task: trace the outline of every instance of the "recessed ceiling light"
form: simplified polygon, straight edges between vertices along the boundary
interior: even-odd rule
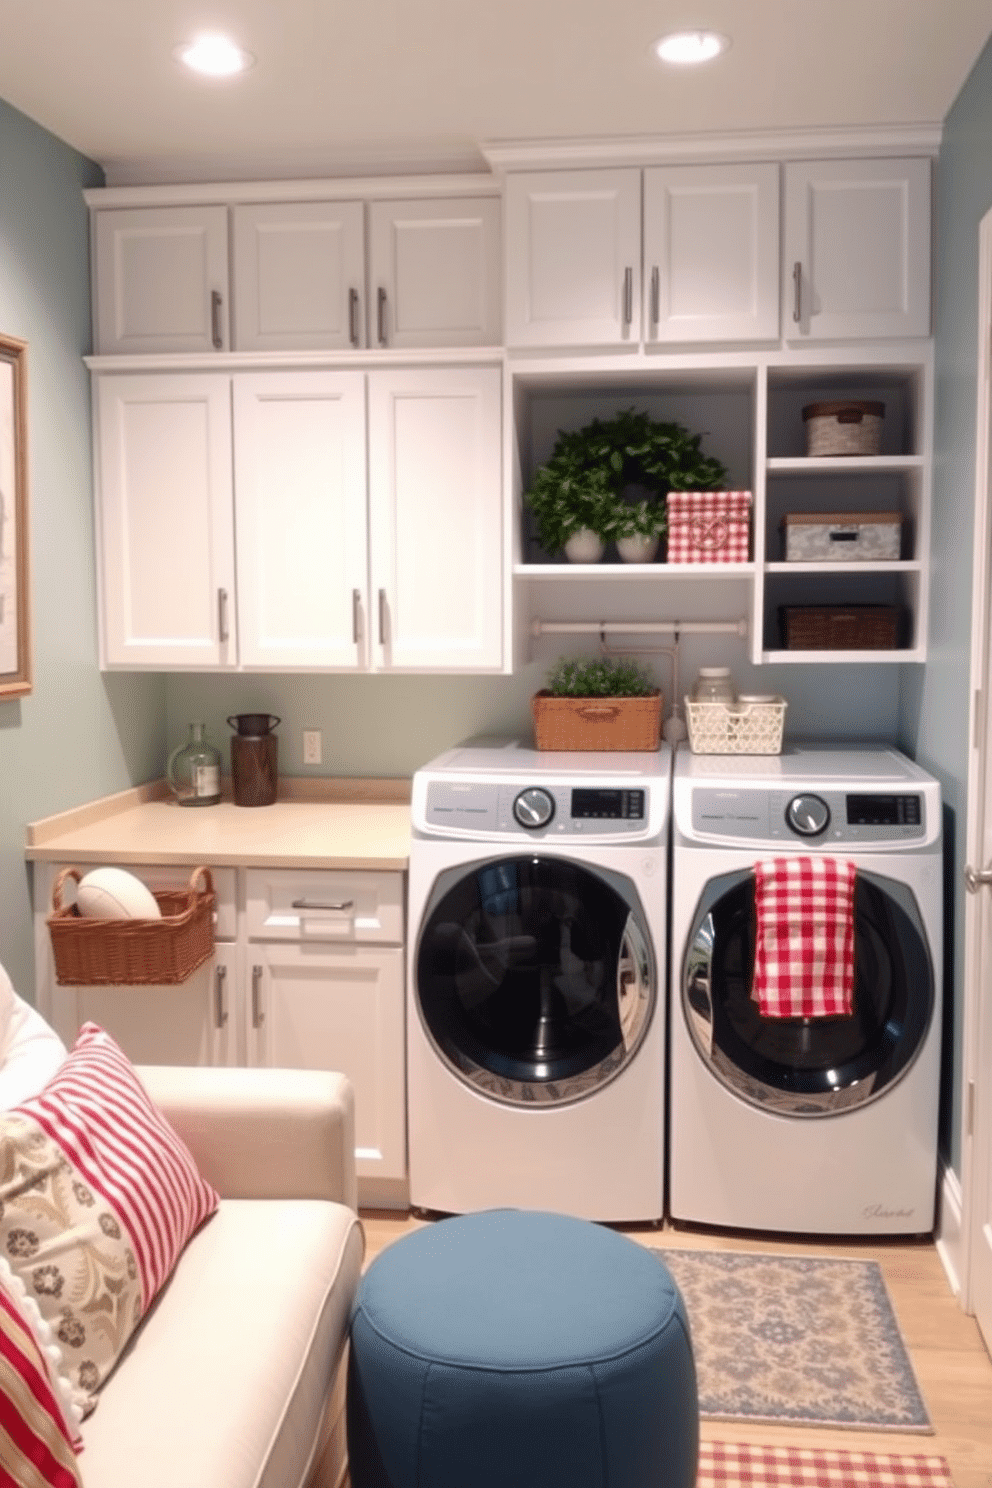
[[[711,60],[726,50],[730,44],[729,38],[718,33],[707,31],[687,31],[668,34],[655,43],[656,54],[662,61],[677,65],[693,65]]]
[[[218,34],[209,34],[197,37],[192,41],[176,48],[174,56],[191,70],[205,76],[219,78],[233,76],[254,66],[255,58],[251,53],[244,50],[228,37]]]

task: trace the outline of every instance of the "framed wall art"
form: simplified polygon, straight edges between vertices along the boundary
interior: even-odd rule
[[[23,341],[0,335],[0,700],[32,691],[29,613],[27,452],[26,369],[27,344]]]

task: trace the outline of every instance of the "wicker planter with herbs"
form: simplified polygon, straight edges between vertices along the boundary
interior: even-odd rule
[[[636,663],[607,657],[560,660],[548,678],[549,686],[534,695],[531,702],[536,748],[551,751],[609,751],[654,752],[659,748],[663,699],[660,689],[654,687],[647,671]]]

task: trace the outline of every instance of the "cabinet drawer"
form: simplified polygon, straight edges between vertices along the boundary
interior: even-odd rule
[[[324,870],[311,871],[250,869],[247,873],[247,927],[249,940],[286,940],[343,941],[403,944],[404,878],[400,873]]]

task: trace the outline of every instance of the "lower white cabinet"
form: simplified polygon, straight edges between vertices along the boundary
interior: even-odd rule
[[[246,868],[212,870],[218,898],[214,957],[179,986],[57,986],[47,920],[59,864],[34,863],[37,1006],[69,1046],[85,1021],[94,1021],[111,1033],[134,1063],[231,1064],[340,1070],[349,1076],[355,1090],[356,1150],[360,1201],[371,1208],[407,1206],[404,969],[404,879],[401,873]],[[150,864],[128,868],[153,888],[188,884],[191,869]]]

